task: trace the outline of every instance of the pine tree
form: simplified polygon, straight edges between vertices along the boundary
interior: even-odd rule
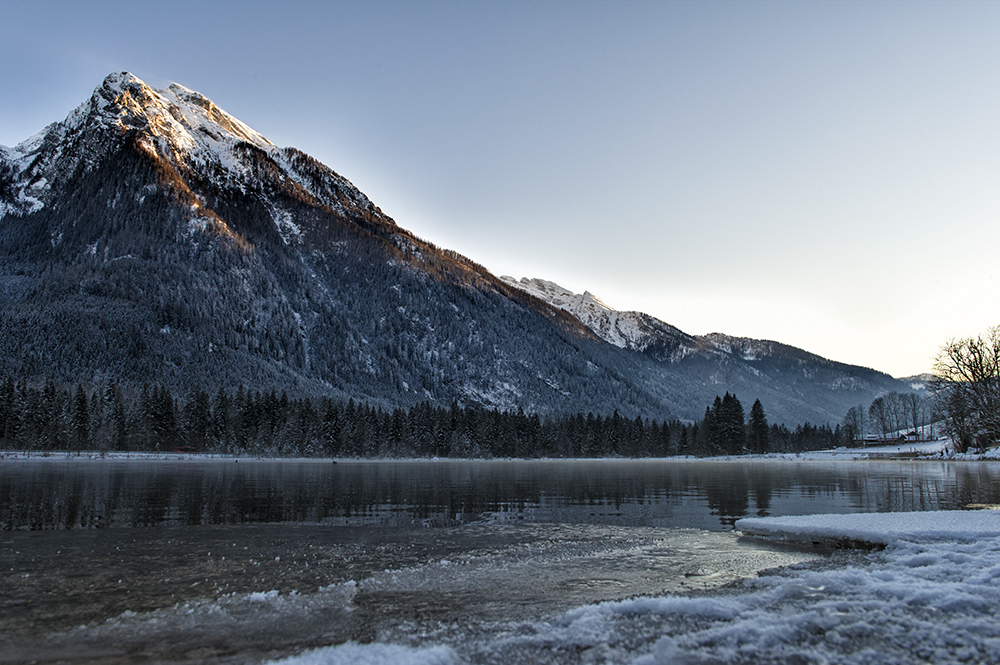
[[[746,443],[745,439],[746,434],[743,408],[735,394],[726,393],[722,400],[719,420],[723,450],[730,455],[740,454],[744,452]]]
[[[206,391],[200,388],[194,388],[189,394],[183,410],[183,425],[186,443],[197,449],[205,448],[212,425],[212,419],[210,397]]]
[[[71,406],[71,443],[78,451],[89,447],[91,421],[90,417],[87,393],[81,384],[77,384]]]
[[[748,430],[749,446],[752,451],[758,454],[764,454],[770,451],[769,430],[767,419],[763,408],[759,399],[756,399],[751,409],[748,426]]]
[[[727,451],[725,432],[724,412],[722,398],[716,396],[710,409],[706,411],[706,415],[703,435],[707,443],[709,451],[708,455],[722,454]]]
[[[224,450],[231,450],[232,442],[230,403],[228,395],[224,389],[220,387],[215,398],[212,410],[212,419],[211,436],[216,445],[220,446]]]
[[[147,445],[151,446],[153,450],[172,450],[178,446],[178,426],[174,399],[169,390],[165,386],[157,385],[147,397],[144,412],[148,424],[150,439]]]
[[[61,415],[62,409],[54,382],[50,378],[45,385],[41,397],[40,403],[36,411],[35,425],[43,448],[52,450],[63,448],[64,439]]]
[[[0,390],[0,444],[4,447],[10,447],[13,443],[14,435],[16,431],[15,384],[12,377],[8,377],[3,384],[2,392]]]

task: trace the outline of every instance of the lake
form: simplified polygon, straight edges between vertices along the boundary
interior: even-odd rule
[[[497,635],[535,630],[545,618],[587,604],[642,595],[705,594],[778,566],[837,566],[839,554],[758,542],[733,533],[732,522],[743,516],[958,509],[973,503],[1000,503],[1000,464],[985,463],[892,461],[845,462],[648,460],[520,461],[300,461],[296,460],[0,458],[0,662],[260,662],[340,643],[449,644],[469,663],[506,662]],[[524,662],[579,662],[578,655],[554,652]]]

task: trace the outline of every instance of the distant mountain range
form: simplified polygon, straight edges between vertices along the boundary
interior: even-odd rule
[[[278,147],[198,93],[177,85],[156,91],[129,73],[112,74],[69,116],[13,148],[0,147],[0,373],[29,381],[161,383],[175,390],[226,387],[351,398],[389,407],[421,402],[472,404],[546,414],[574,412],[697,419],[716,395],[732,391],[748,404],[759,397],[773,422],[838,422],[848,408],[907,385],[875,370],[837,363],[780,343],[717,335],[691,336],[647,314],[615,311],[590,294],[575,295],[549,282],[496,277],[469,259],[418,238],[395,223],[349,181],[297,149]]]

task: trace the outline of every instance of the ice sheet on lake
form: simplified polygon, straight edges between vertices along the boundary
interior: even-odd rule
[[[826,663],[831,664],[1000,663],[1000,516],[992,511],[975,512],[957,511],[871,515],[822,515],[793,518],[755,518],[737,523],[762,533],[796,535],[821,533],[826,537],[865,538],[888,544],[884,552],[836,554],[828,566],[794,565],[747,581],[735,592],[636,598],[581,607],[547,621],[453,630],[410,638],[408,649],[392,644],[344,645],[304,653],[299,663],[369,662],[374,663],[633,663],[637,665],[712,663]]]
[[[736,529],[748,534],[779,537],[791,540],[824,540],[847,539],[886,545],[901,539],[912,540],[969,540],[1000,537],[1000,510],[978,510],[974,511],[946,511],[890,513],[836,514],[756,518],[746,518],[736,521]]]

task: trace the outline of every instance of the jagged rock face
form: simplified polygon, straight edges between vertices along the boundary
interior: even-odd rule
[[[389,406],[422,401],[471,403],[545,413],[587,411],[649,417],[699,417],[716,393],[739,386],[745,399],[760,388],[763,403],[790,422],[838,420],[846,408],[889,388],[886,376],[845,393],[849,400],[818,400],[748,379],[747,360],[641,313],[616,313],[586,294],[574,307],[559,305],[538,283],[531,288],[502,281],[468,259],[438,248],[402,229],[347,180],[299,150],[278,147],[198,93],[177,85],[156,91],[128,73],[110,75],[89,99],[66,118],[13,148],[0,147],[0,372],[31,380],[161,382],[180,390],[193,386],[288,390],[293,393],[362,399]],[[691,350],[715,348],[715,356]]]

